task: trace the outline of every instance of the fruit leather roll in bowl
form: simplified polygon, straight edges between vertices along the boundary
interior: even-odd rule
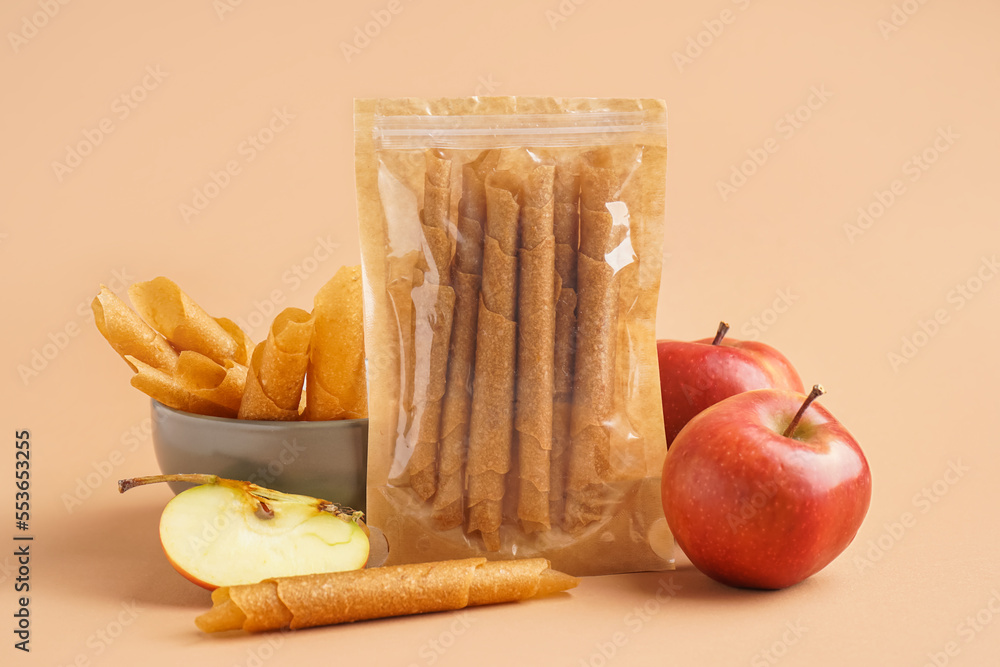
[[[356,173],[365,288],[365,325],[370,411],[368,518],[388,536],[391,564],[483,556],[490,558],[543,557],[562,571],[584,575],[671,568],[673,545],[661,514],[659,478],[666,449],[660,408],[654,332],[662,250],[666,110],[661,100],[495,97],[479,98],[357,100],[356,105]]]

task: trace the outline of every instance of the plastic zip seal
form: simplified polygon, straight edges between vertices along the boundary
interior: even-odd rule
[[[626,111],[622,112],[590,111],[589,112],[503,115],[420,115],[375,116],[373,127],[373,137],[376,150],[402,150],[426,148],[453,149],[474,149],[528,147],[572,147],[632,143],[644,135],[664,134],[666,130],[666,114],[654,114],[644,111]]]

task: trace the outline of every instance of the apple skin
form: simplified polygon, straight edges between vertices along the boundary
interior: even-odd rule
[[[803,392],[804,388],[800,377],[788,359],[771,346],[755,341],[744,341],[725,338],[719,345],[712,345],[713,337],[690,342],[671,340],[657,340],[657,351],[666,440],[669,447],[683,427],[700,412],[728,397],[751,390],[771,388]]]
[[[719,582],[739,588],[781,589],[799,582],[824,568],[852,542],[868,510],[871,494],[871,476],[868,462],[854,438],[824,407],[813,403],[805,412],[791,438],[782,435],[805,399],[801,393],[785,390],[761,389],[732,396],[703,411],[682,429],[665,458],[662,481],[662,499],[666,520],[681,549],[698,569]]]
[[[366,529],[353,521],[318,510],[315,505],[304,501],[317,501],[311,498],[281,494],[291,501],[271,500],[273,517],[265,520],[257,515],[257,503],[242,489],[230,485],[204,484],[186,490],[174,497],[164,509],[160,523],[160,542],[168,561],[180,574],[193,583],[209,590],[224,586],[254,583],[267,578],[360,569],[366,565],[370,548]]]

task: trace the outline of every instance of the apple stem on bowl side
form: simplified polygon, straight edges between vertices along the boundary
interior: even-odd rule
[[[129,490],[136,487],[155,483],[172,481],[185,482],[201,485],[202,484],[215,484],[220,482],[220,478],[216,475],[202,474],[166,474],[162,475],[154,475],[123,479],[118,481],[119,492],[124,493]]]
[[[782,437],[791,438],[805,411],[813,401],[826,392],[822,385],[816,384],[808,395],[788,426],[784,432]]]
[[[726,322],[720,321],[716,334],[711,344],[714,345],[720,345],[723,339],[730,329],[730,325]]]
[[[292,494],[288,494],[259,486],[253,483],[239,480],[233,480],[209,474],[187,473],[189,474],[166,474],[146,476],[119,480],[119,492],[124,493],[134,487],[163,482],[186,482],[199,485],[214,484],[235,488],[243,492],[259,504],[259,516],[265,519],[273,518],[274,512],[270,505],[270,501],[285,502],[292,502],[315,506],[318,511],[328,513],[345,520],[355,521],[368,533],[368,529],[364,522],[364,513],[327,500]]]

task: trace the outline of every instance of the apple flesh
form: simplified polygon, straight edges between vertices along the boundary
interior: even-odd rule
[[[662,480],[662,499],[666,520],[681,549],[698,569],[719,582],[738,587],[780,589],[801,581],[825,567],[852,542],[866,514],[872,493],[869,465],[855,439],[828,411],[818,404],[808,405],[822,390],[817,387],[808,399],[798,392],[768,389],[745,392],[726,399],[700,413],[680,432],[666,456]]]
[[[366,564],[369,553],[369,540],[360,512],[353,512],[329,502],[305,496],[281,493],[249,483],[206,475],[162,475],[120,481],[120,489],[161,481],[189,481],[201,484],[177,495],[165,506],[159,526],[161,544],[171,565],[192,582],[210,590],[223,586],[256,583],[266,578],[360,569]]]
[[[721,322],[715,337],[690,342],[670,340],[657,340],[657,351],[666,440],[669,447],[683,427],[696,415],[705,409],[728,397],[751,390],[770,388],[804,392],[803,383],[789,360],[771,346],[755,341],[744,341],[724,338],[729,328],[725,322]]]

